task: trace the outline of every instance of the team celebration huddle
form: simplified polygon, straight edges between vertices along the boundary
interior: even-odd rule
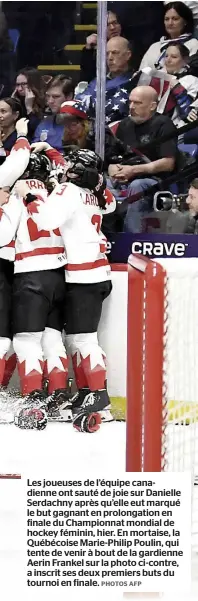
[[[97,332],[102,310],[102,304],[112,291],[111,271],[106,254],[106,239],[101,230],[103,214],[114,212],[116,203],[113,195],[106,189],[102,159],[92,151],[81,149],[70,150],[65,158],[46,142],[35,143],[30,146],[27,138],[28,120],[22,118],[16,123],[17,139],[10,154],[0,168],[0,383],[3,388],[6,383],[7,358],[12,343],[16,359],[20,385],[20,405],[14,417],[15,424],[21,428],[44,429],[48,419],[71,422],[78,431],[94,432],[99,428],[101,421],[111,421],[110,400],[107,392],[105,354],[99,344]],[[72,397],[68,387],[68,366],[71,358],[77,391]]]

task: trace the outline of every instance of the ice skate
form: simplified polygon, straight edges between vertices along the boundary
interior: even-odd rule
[[[22,429],[33,429],[42,430],[46,427],[47,423],[47,410],[46,397],[44,392],[40,390],[34,390],[25,397],[23,405],[20,408],[15,415],[14,420],[15,425]]]
[[[94,394],[87,388],[83,388],[78,391],[71,399],[72,407],[72,409],[73,419],[79,411],[81,409],[86,396],[90,394]],[[108,406],[99,412],[102,424],[103,423],[108,422],[108,423],[114,421],[114,419],[111,413],[110,406],[110,402],[108,397]]]
[[[87,393],[79,409],[73,416],[73,424],[76,429],[83,432],[94,432],[98,430],[102,421],[101,414],[102,413],[110,408],[110,402],[108,394],[106,389]]]
[[[68,422],[72,423],[72,406],[70,401],[70,397],[69,393],[67,389],[56,389],[47,399],[48,413],[47,413],[49,421]]]

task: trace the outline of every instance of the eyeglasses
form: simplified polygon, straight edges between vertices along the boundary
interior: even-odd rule
[[[114,26],[114,28],[117,24],[118,26],[118,21],[115,20],[107,23],[107,27],[109,27]]]
[[[24,82],[20,83],[16,83],[16,87],[24,87],[28,85],[27,82]]]

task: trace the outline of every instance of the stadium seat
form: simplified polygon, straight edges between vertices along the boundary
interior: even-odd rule
[[[180,144],[179,143],[178,148],[181,152],[185,152],[189,154],[193,157],[196,157],[198,154],[198,146],[195,144]]]
[[[19,40],[20,36],[20,33],[18,29],[10,29],[8,30],[9,36],[13,44],[13,48],[15,54],[16,53]]]

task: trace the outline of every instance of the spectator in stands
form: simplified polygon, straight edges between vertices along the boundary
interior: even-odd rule
[[[169,83],[169,87],[158,103],[157,111],[161,113],[169,116],[177,127],[183,126],[188,117],[192,104],[198,96],[198,78],[190,75],[187,63],[189,55],[189,51],[187,47],[179,42],[171,42],[166,50],[165,59],[165,69],[168,74],[173,76]]]
[[[85,80],[85,81],[89,82],[96,77],[96,59],[97,37],[97,33],[93,33],[87,37],[86,42],[86,46],[83,48],[81,58],[81,79]],[[121,36],[122,32],[122,28],[117,16],[114,12],[109,11],[107,14],[107,41],[116,36]]]
[[[49,113],[41,122],[38,126],[36,130],[34,135],[33,142],[44,141],[48,142],[50,145],[60,151],[62,151],[63,125],[58,124],[56,120],[56,116],[59,111],[61,104],[67,100],[72,100],[74,93],[74,87],[73,83],[71,79],[67,78],[63,75],[59,75],[54,78],[49,84],[47,88],[46,95],[46,100]]]
[[[110,39],[107,44],[107,59],[108,73],[106,79],[106,122],[107,124],[114,121],[122,119],[128,115],[128,96],[131,90],[135,87],[138,80],[138,76],[136,77],[130,67],[130,62],[132,54],[128,40],[121,37],[117,36]],[[96,99],[96,79],[93,79],[82,94],[78,94],[76,98],[82,101],[85,109],[90,117],[95,117]]]
[[[124,189],[131,202],[128,207],[124,225],[125,231],[137,233],[142,231],[142,219],[152,208],[152,198],[147,197],[133,202],[132,198],[137,196],[141,197],[147,189],[156,183],[156,180],[165,178],[168,173],[172,173],[176,167],[177,145],[177,137],[173,138],[167,141],[163,141],[163,137],[168,134],[174,136],[176,129],[170,118],[156,113],[158,97],[156,91],[152,87],[146,86],[141,86],[134,89],[130,95],[130,116],[123,120],[118,126],[116,135],[124,144],[137,149],[141,147],[141,152],[148,157],[148,162],[144,164],[134,165],[117,163],[109,165],[109,175],[111,179],[108,183],[108,188],[112,184],[111,190],[118,198]]]
[[[11,98],[5,98],[0,100],[0,136],[2,141],[3,147],[7,155],[9,154],[17,138],[17,134],[15,126],[17,120],[22,117],[22,112],[20,103],[17,99]]]
[[[190,184],[188,192],[188,195],[186,199],[186,203],[188,210],[169,212],[166,227],[166,233],[172,234],[177,233],[198,234],[198,178],[195,178]]]
[[[190,186],[187,199],[186,198],[186,202],[189,208],[189,218],[185,232],[186,233],[198,234],[198,178],[196,178],[191,182]]]
[[[197,99],[191,104],[187,119],[188,123],[193,123],[194,121],[194,127],[185,133],[184,132],[182,142],[184,142],[184,144],[196,144],[198,147],[198,99]]]
[[[197,0],[182,0],[185,5],[191,9],[193,16],[195,29],[194,30],[194,34],[197,39],[198,16],[198,4]],[[165,0],[164,3],[164,5],[169,4],[170,0]]]
[[[190,55],[195,54],[198,49],[198,40],[193,37],[194,24],[192,10],[182,2],[169,2],[165,7],[164,23],[166,35],[159,40],[159,42],[152,44],[144,56],[140,65],[140,69],[147,67],[156,68],[160,68],[164,66],[165,56],[167,47],[172,39],[174,42],[179,41],[187,46]]]
[[[62,141],[64,151],[67,152],[69,146],[74,146],[81,148],[86,148],[86,141],[90,128],[90,123],[87,114],[83,109],[82,103],[79,101],[67,101],[61,105],[59,112],[57,115],[57,122],[64,126]]]
[[[40,73],[37,69],[31,68],[21,69],[16,77],[15,88],[12,97],[20,100],[22,108],[23,116],[29,119],[28,130],[29,138],[31,139],[38,125],[43,117],[45,106],[45,86],[42,77]]]

